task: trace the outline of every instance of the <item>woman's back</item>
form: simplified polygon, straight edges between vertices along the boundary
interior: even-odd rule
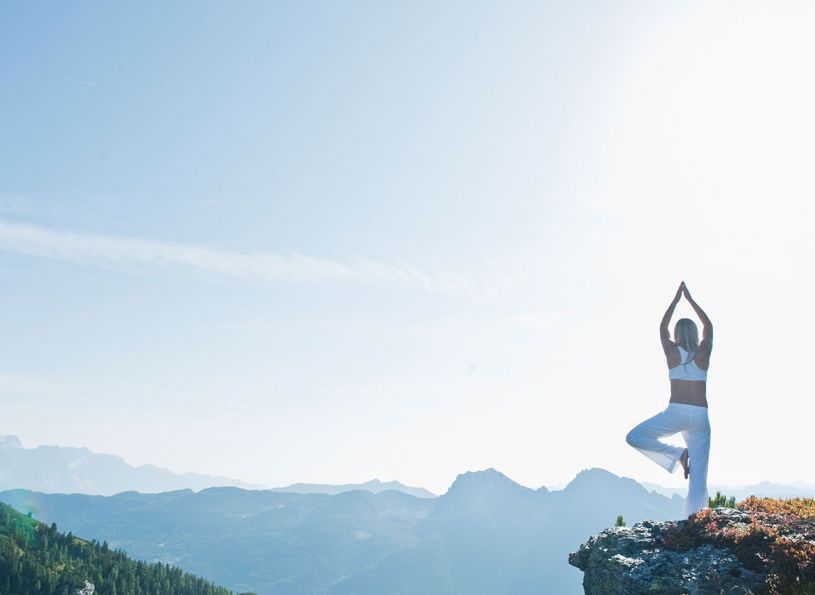
[[[677,345],[680,357],[680,363],[674,367],[669,368],[669,379],[674,380],[699,381],[707,381],[707,369],[702,369],[697,363],[697,358],[701,359],[699,352],[695,353],[693,358],[689,358],[689,352]]]
[[[689,352],[680,346],[675,345],[677,357],[669,357],[669,378],[671,383],[671,393],[670,402],[707,407],[706,390],[706,385],[711,347],[703,341],[693,358],[689,358]],[[674,366],[670,366],[670,363],[674,363],[678,358],[678,363]]]

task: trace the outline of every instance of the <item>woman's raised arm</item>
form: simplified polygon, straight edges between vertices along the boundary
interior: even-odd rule
[[[703,324],[703,334],[702,341],[711,344],[712,342],[713,331],[712,324],[709,318],[699,305],[693,300],[687,288],[683,283],[683,292],[686,298],[689,302],[696,313],[699,317]]]
[[[660,325],[660,338],[664,345],[666,342],[670,342],[670,333],[668,327],[676,306],[680,300],[683,293],[686,289],[683,280],[678,288],[675,296],[664,315]]]

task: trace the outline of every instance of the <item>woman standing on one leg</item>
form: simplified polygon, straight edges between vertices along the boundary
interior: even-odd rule
[[[685,503],[686,517],[707,506],[707,473],[710,442],[710,430],[706,392],[707,373],[712,347],[713,328],[709,318],[691,297],[683,281],[660,324],[660,337],[667,360],[671,385],[671,395],[668,408],[639,424],[627,434],[626,440],[629,444],[653,460],[669,472],[673,472],[678,462],[683,467],[685,478],[690,477],[688,493]],[[692,320],[685,318],[679,320],[674,327],[674,340],[671,342],[668,326],[676,306],[683,294],[703,323],[703,338],[699,343],[697,326]],[[687,447],[683,449],[662,442],[658,439],[681,432]]]

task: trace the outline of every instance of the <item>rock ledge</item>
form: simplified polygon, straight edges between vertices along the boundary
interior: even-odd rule
[[[586,595],[643,594],[659,595],[724,593],[749,594],[765,583],[766,574],[747,569],[731,550],[706,544],[683,551],[667,550],[662,543],[666,533],[681,530],[688,521],[668,522],[645,521],[630,528],[609,528],[592,537],[575,552],[569,555],[569,563],[584,572],[584,590]],[[728,518],[727,523],[750,523],[749,514],[737,510],[721,509]]]
[[[584,572],[584,590],[587,595],[642,594],[663,595],[686,594],[815,594],[815,500],[796,498],[781,500],[751,496],[738,504],[737,509],[725,508],[704,509],[687,520],[660,522],[646,521],[630,527],[607,529],[591,538],[569,557],[569,562]]]

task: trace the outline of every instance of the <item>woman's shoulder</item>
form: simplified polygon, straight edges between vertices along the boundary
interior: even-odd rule
[[[681,362],[682,356],[676,343],[668,339],[668,340],[663,341],[663,349],[667,359],[667,364],[669,369],[677,366]]]
[[[712,349],[712,340],[704,340],[700,343],[698,351],[694,360],[697,366],[706,372],[709,368]]]

